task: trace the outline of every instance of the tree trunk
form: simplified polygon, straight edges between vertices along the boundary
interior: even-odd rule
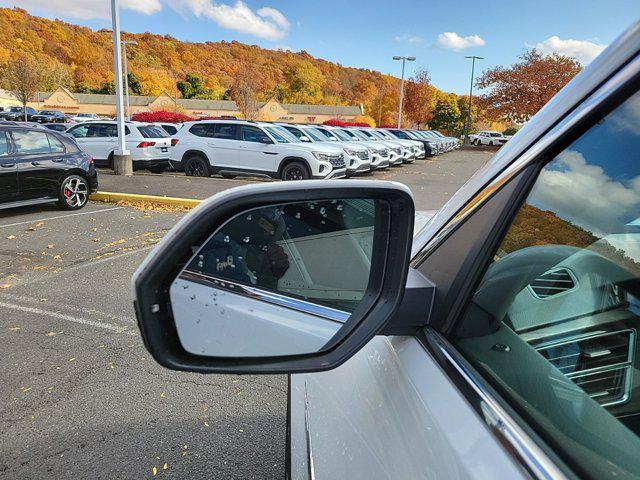
[[[23,102],[23,107],[24,121],[27,122],[27,115],[26,106],[26,102]]]

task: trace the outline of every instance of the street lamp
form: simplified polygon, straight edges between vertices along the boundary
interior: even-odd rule
[[[116,112],[117,128],[118,146],[115,151],[113,157],[113,167],[116,174],[130,175],[133,173],[130,152],[126,149],[125,138],[125,124],[123,111],[122,92],[123,88],[122,75],[122,61],[120,45],[120,22],[119,15],[118,0],[111,0],[112,26],[113,41],[115,85],[116,93]]]
[[[123,52],[124,70],[126,90],[125,89],[126,103],[126,118],[130,119],[131,115],[130,112],[129,89],[128,77],[127,56],[127,50],[126,48],[127,44],[132,45],[137,45],[137,41],[131,40],[122,40],[121,43],[123,47]]]
[[[405,61],[415,61],[417,57],[409,56],[394,56],[393,60],[397,61],[402,60],[402,71],[400,89],[399,103],[398,116],[398,123],[397,127],[401,128],[402,111],[403,103],[404,74],[405,70]]]
[[[468,112],[466,123],[465,134],[465,142],[464,140],[465,145],[469,145],[469,135],[471,127],[471,119],[472,97],[473,83],[474,77],[474,73],[475,61],[478,60],[484,59],[484,57],[475,56],[475,55],[473,56],[465,56],[464,59],[472,59],[471,79],[469,99]]]

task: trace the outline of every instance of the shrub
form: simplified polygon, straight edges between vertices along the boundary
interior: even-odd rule
[[[140,112],[132,115],[132,120],[137,121],[153,123],[155,122],[174,123],[180,123],[188,121],[195,120],[193,118],[183,114],[174,112],[164,111],[155,111],[153,112]]]
[[[362,122],[352,122],[344,121],[336,119],[332,119],[324,122],[323,121],[323,125],[341,127],[371,127],[370,123]]]
[[[512,136],[516,134],[518,130],[516,127],[509,127],[503,131],[503,135],[508,136]]]

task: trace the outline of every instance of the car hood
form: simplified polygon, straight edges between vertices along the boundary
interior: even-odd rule
[[[276,144],[279,146],[287,149],[296,150],[301,150],[313,152],[319,152],[333,154],[341,154],[344,152],[339,148],[332,145],[324,144],[295,143],[289,144]]]

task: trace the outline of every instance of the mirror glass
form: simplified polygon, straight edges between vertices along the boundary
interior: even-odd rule
[[[388,210],[388,202],[369,199],[336,199],[273,205],[245,211],[233,217],[216,230],[202,246],[194,246],[194,255],[173,283],[170,291],[171,305],[180,341],[185,349],[193,354],[220,357],[243,357],[278,356],[319,352],[335,336],[362,300],[369,283],[376,218]],[[374,259],[383,264],[384,259]]]

